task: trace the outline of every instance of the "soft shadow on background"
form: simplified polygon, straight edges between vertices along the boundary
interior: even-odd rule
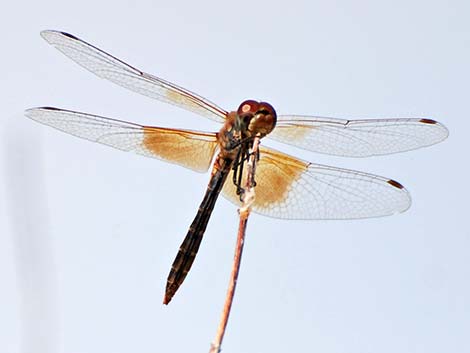
[[[2,180],[4,180],[7,224],[5,225],[10,237],[14,270],[13,274],[16,279],[16,291],[9,288],[10,293],[15,291],[17,323],[20,350],[24,352],[53,353],[58,351],[58,340],[57,291],[55,265],[55,259],[48,218],[48,204],[44,181],[43,156],[41,141],[33,130],[22,124],[13,124],[6,122],[2,142],[3,156],[6,166],[3,170]],[[21,119],[22,115],[17,115],[15,119]],[[9,350],[14,351],[12,346],[8,345]],[[11,335],[11,327],[7,332]]]

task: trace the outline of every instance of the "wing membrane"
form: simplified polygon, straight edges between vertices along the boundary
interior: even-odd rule
[[[152,75],[141,71],[135,68],[74,36],[64,32],[47,30],[41,32],[41,36],[49,43],[56,47],[61,52],[86,69],[100,77],[107,79],[123,87],[144,95],[179,107],[194,112],[211,119],[220,122],[224,122],[227,112],[213,103],[200,96],[174,84]]]
[[[195,131],[144,126],[123,121],[106,118],[94,115],[48,107],[28,109],[24,114],[29,118],[75,136],[122,150],[127,151],[177,164],[199,172],[206,172],[210,165],[217,145],[216,133],[205,133]]]
[[[379,176],[346,169],[337,168],[305,162],[272,149],[261,147],[260,152],[260,158],[256,171],[256,196],[253,208],[254,212],[267,216],[284,219],[352,219],[385,216],[404,211],[409,208],[411,201],[410,195],[402,185],[393,180]],[[223,190],[224,196],[234,203],[240,205],[239,199],[235,192],[235,188],[229,176]]]
[[[386,119],[350,120],[305,116],[279,116],[277,126],[269,137],[275,140],[308,150],[328,154],[349,157],[364,157],[402,152],[428,146],[444,140],[448,135],[447,127],[431,119],[408,118]]]

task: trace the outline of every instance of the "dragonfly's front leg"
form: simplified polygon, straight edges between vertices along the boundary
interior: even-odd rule
[[[236,159],[235,159],[232,167],[233,173],[233,182],[237,189],[236,192],[237,195],[240,195],[240,199],[241,199],[244,192],[244,190],[241,186],[243,173],[243,166],[242,149],[239,149],[237,153]]]

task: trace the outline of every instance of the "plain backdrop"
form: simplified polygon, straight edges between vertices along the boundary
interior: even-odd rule
[[[439,120],[450,129],[450,138],[439,145],[403,154],[364,159],[345,159],[314,154],[277,144],[270,144],[307,160],[375,173],[401,181],[413,195],[413,205],[407,212],[393,217],[356,221],[283,221],[254,215],[250,219],[239,284],[223,348],[223,352],[419,353],[470,352],[470,317],[469,142],[470,23],[468,1],[185,1],[14,1],[3,4],[0,24],[1,32],[0,205],[0,353],[94,353],[207,352],[216,330],[231,267],[238,218],[236,208],[223,198],[218,201],[198,256],[189,276],[169,306],[161,305],[169,268],[205,191],[208,175],[80,140],[23,118],[24,108],[49,105],[152,125],[216,131],[220,126],[203,118],[128,91],[88,73],[39,38],[40,29],[66,30],[139,68],[186,87],[231,110],[246,98],[269,100],[280,114],[308,114],[346,118],[427,117]]]

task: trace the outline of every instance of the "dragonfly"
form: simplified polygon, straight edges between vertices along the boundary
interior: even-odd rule
[[[123,150],[173,163],[198,172],[207,172],[212,165],[210,178],[204,197],[174,260],[167,281],[163,304],[168,304],[186,277],[194,261],[217,199],[220,193],[236,205],[241,205],[245,176],[243,170],[255,137],[267,138],[310,151],[345,157],[367,157],[408,151],[438,143],[448,137],[448,130],[443,124],[428,118],[402,118],[353,120],[301,115],[278,115],[270,104],[262,101],[246,100],[235,111],[227,111],[199,95],[168,81],[137,69],[96,47],[70,34],[61,31],[47,30],[40,33],[44,39],[78,64],[98,76],[137,93],[185,109],[222,124],[217,133],[149,126],[53,107],[39,107],[26,110],[25,115],[33,120],[78,137]],[[367,173],[308,162],[268,147],[260,146],[256,171],[256,196],[251,209],[261,215],[282,219],[357,219],[390,215],[406,211],[411,205],[410,193],[400,183],[392,179]]]

